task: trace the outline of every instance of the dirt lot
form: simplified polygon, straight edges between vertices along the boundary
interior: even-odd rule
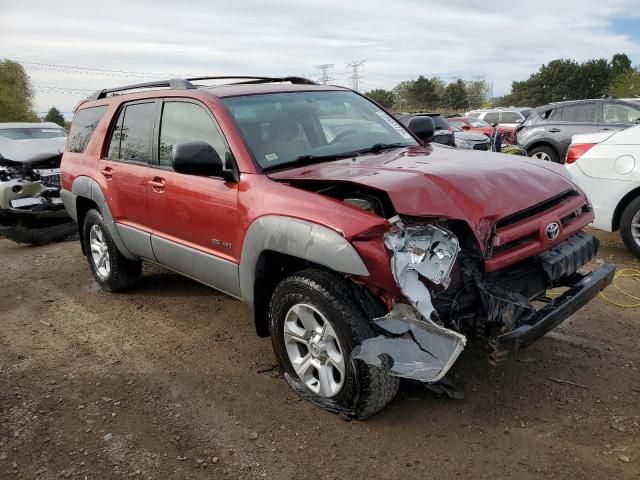
[[[516,360],[498,369],[488,366],[483,348],[467,348],[449,376],[466,390],[466,400],[459,401],[442,398],[415,383],[404,383],[396,400],[386,410],[367,422],[347,422],[298,399],[284,382],[269,370],[275,365],[269,340],[256,338],[247,307],[236,300],[157,267],[148,265],[140,287],[126,295],[101,292],[91,278],[77,241],[35,248],[0,241],[0,479],[236,478],[423,478],[446,479],[514,478],[609,479],[640,478],[640,352],[637,329],[640,321],[640,309],[621,309],[596,300]],[[639,263],[626,253],[615,235],[599,235],[603,241],[600,258],[638,269]],[[553,382],[550,377],[578,383],[588,388]]]

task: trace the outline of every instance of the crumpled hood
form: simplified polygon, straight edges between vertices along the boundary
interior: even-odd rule
[[[300,181],[353,183],[384,191],[388,194],[397,213],[403,215],[446,218],[465,220],[483,245],[497,220],[532,206],[568,190],[580,190],[571,180],[563,166],[524,157],[488,152],[458,150],[431,144],[424,146],[399,149],[361,156],[354,159],[344,159],[270,173],[269,177],[274,180],[289,181],[293,184]]]
[[[11,140],[0,136],[0,158],[20,163],[35,163],[55,157],[63,153],[66,141],[66,137],[61,137],[38,139],[29,139]]]

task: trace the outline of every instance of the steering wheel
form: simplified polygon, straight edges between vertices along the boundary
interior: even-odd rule
[[[348,130],[343,131],[336,135],[329,143],[331,145],[336,143],[341,140],[346,136],[354,134],[359,133],[358,131],[352,129],[348,129]]]

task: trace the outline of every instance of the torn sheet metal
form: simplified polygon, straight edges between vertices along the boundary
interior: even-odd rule
[[[461,334],[440,326],[431,321],[424,321],[418,318],[420,313],[411,306],[397,303],[388,315],[373,320],[387,334],[367,339],[353,350],[352,357],[379,368],[388,368],[390,375],[427,382],[435,382],[441,379],[448,371],[456,360],[466,344],[466,338]]]
[[[458,240],[454,234],[440,227],[431,224],[421,225],[404,226],[400,219],[397,217],[389,221],[399,228],[385,234],[385,244],[392,253],[391,267],[395,280],[403,293],[419,311],[425,319],[429,320],[434,309],[428,289],[420,280],[418,274],[434,283],[447,288],[450,280],[449,276],[460,249]]]

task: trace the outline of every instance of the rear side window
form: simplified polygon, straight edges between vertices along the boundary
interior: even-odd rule
[[[211,145],[224,162],[229,150],[225,140],[212,119],[202,106],[193,103],[169,101],[164,103],[160,130],[159,161],[160,166],[171,166],[171,155],[173,147],[176,143],[195,141],[204,141]]]
[[[590,122],[595,122],[596,111],[596,107],[595,103],[584,103],[586,104],[566,105],[562,108],[562,121],[573,122],[581,122],[585,123]]]
[[[487,123],[491,124],[498,123],[499,121],[499,113],[497,112],[490,112],[485,115],[484,119]]]
[[[128,104],[121,110],[114,128],[110,139],[107,157],[114,160],[120,160],[150,163],[151,159],[151,141],[156,107],[155,102]]]
[[[74,116],[70,129],[67,142],[67,151],[71,152],[80,153],[84,152],[99,122],[107,111],[107,106],[100,106],[81,109]]]
[[[523,118],[522,119],[521,115],[516,112],[502,112],[502,117],[501,122],[504,123],[515,123],[522,122]]]

